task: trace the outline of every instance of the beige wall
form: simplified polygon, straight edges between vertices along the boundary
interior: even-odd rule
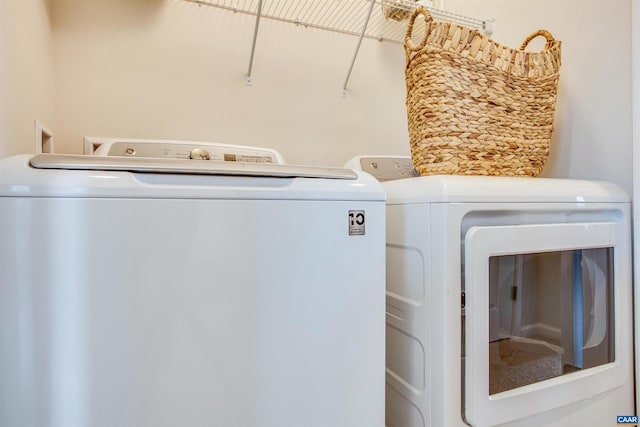
[[[342,98],[341,89],[357,38],[264,19],[261,24],[253,70],[254,86],[245,84],[254,21],[253,17],[178,0],[56,0],[53,5],[56,133],[58,152],[81,152],[84,135],[191,139],[268,146],[281,150],[289,162],[338,165],[351,156],[360,153],[408,154],[408,147],[404,101],[404,53],[401,45],[365,39],[351,78],[348,97]],[[630,0],[591,1],[584,0],[445,0],[445,8],[481,18],[496,17],[494,40],[517,46],[526,35],[542,26],[563,42],[563,62],[552,151],[544,176],[611,180],[631,192],[631,45]]]
[[[0,0],[0,157],[21,153],[33,153],[35,149],[35,134],[34,121],[38,120],[50,130],[54,132],[53,95],[52,41],[48,0]]]
[[[365,152],[408,152],[404,107],[403,52],[400,45],[369,41],[363,46],[351,78],[346,99],[342,94],[342,87],[357,41],[356,37],[267,20],[261,22],[253,69],[253,86],[247,86],[245,80],[249,59],[254,20],[251,16],[177,0],[116,1],[90,0],[56,0],[54,10],[55,52],[57,67],[56,121],[59,125],[60,149],[69,152],[81,152],[84,135],[190,139],[275,147],[292,163],[341,164],[353,155]]]

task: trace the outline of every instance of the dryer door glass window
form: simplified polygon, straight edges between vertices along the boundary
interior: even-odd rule
[[[462,282],[464,294],[464,306],[462,323],[463,409],[465,421],[471,425],[498,425],[580,401],[619,386],[629,379],[628,342],[620,339],[620,332],[625,331],[631,319],[630,306],[624,298],[630,288],[628,230],[624,224],[615,222],[480,226],[471,226],[464,235]]]
[[[605,364],[614,361],[613,278],[613,248],[595,248],[538,253],[495,256],[489,257],[489,366],[489,394],[491,395],[581,370]]]

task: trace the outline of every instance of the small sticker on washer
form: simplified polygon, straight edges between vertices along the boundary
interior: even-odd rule
[[[349,210],[348,214],[349,226],[349,235],[365,235],[365,210]]]

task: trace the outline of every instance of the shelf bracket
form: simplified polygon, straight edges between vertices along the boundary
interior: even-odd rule
[[[342,93],[345,98],[347,94],[346,90],[357,56],[369,22],[372,14],[373,8],[377,0],[370,0],[370,3],[366,18],[357,44],[356,49],[351,62],[346,78],[344,83]]]
[[[259,23],[262,15],[262,10],[263,0],[259,0],[257,8],[255,24],[252,45],[251,49],[249,65],[247,75],[246,84],[250,87],[252,84],[252,70],[256,44],[257,40],[257,36],[259,27]]]

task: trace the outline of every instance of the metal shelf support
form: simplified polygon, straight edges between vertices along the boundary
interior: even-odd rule
[[[346,78],[343,85],[342,92],[343,96],[347,95],[346,89],[357,57],[361,46],[362,41],[365,35],[368,24],[370,20],[374,5],[376,4],[376,0],[370,0],[370,3],[366,18],[360,35],[357,44],[356,49],[351,62]]]
[[[257,8],[255,24],[252,44],[248,69],[246,83],[248,86],[252,86],[252,74],[253,62],[254,58],[258,32],[260,20],[262,15],[262,8],[263,0],[259,0]]]
[[[344,0],[338,1],[318,0],[183,0],[202,6],[211,6],[237,12],[255,15],[254,31],[248,70],[245,83],[251,87],[254,58],[260,21],[264,18],[345,34],[358,36],[358,42],[342,88],[343,96],[346,96],[346,91],[360,47],[364,38],[403,44],[406,31],[406,22],[384,17],[383,9],[387,6],[410,14],[419,4],[425,6],[431,13],[435,19],[446,20],[481,30],[489,36],[493,30],[494,20],[484,20],[465,16],[433,7],[435,2],[428,0]],[[443,5],[443,0],[436,4]],[[375,9],[375,5],[381,6]]]

